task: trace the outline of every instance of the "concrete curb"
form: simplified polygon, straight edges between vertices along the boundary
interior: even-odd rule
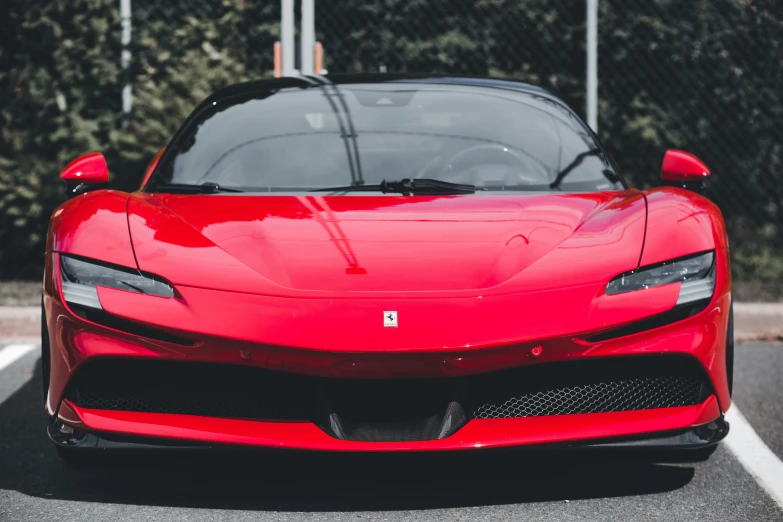
[[[736,315],[761,316],[776,316],[783,317],[783,303],[734,303],[734,311]]]
[[[0,319],[9,319],[20,318],[27,319],[39,317],[41,312],[39,306],[0,306]]]

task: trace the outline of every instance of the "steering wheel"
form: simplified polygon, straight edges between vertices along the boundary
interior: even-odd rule
[[[435,176],[429,176],[428,172],[435,168],[435,160],[429,163],[417,174],[415,178],[434,177],[447,181],[467,183],[474,183],[478,181],[485,181],[472,170],[482,166],[491,171],[493,166],[501,165],[507,167],[517,167],[513,171],[507,168],[502,169],[502,180],[495,179],[491,180],[505,184],[536,184],[549,182],[549,176],[545,169],[534,160],[511,148],[503,145],[491,143],[485,143],[472,146],[460,151],[444,161],[439,162],[440,170]],[[464,179],[469,177],[473,179]]]

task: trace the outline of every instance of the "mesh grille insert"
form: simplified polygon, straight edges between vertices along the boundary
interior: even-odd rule
[[[627,411],[694,405],[703,402],[712,391],[705,373],[698,363],[685,357],[667,356],[602,359],[573,362],[548,363],[476,377],[467,388],[473,391],[462,398],[470,418],[508,418]]]
[[[502,401],[487,402],[476,407],[471,413],[472,418],[507,418],[640,410],[691,405],[699,403],[702,395],[703,381],[694,377],[682,376],[670,376],[668,377],[646,377],[559,387],[520,394]]]

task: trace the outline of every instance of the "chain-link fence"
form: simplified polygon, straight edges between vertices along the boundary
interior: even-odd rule
[[[783,156],[783,82],[783,6],[774,0],[601,0],[599,16],[599,132],[629,178],[642,187],[656,184],[664,150],[677,147],[697,153],[714,171],[707,194],[722,208],[729,226],[738,277],[780,285],[783,278],[783,199],[781,163]],[[373,0],[316,1],[316,36],[326,49],[325,67],[331,72],[409,71],[508,76],[543,85],[562,97],[584,115],[585,98],[585,2],[581,0]],[[170,2],[135,0],[140,13],[181,24],[191,18],[233,22],[224,40],[214,40],[211,45],[244,65],[247,76],[264,76],[272,70],[271,46],[279,23],[279,2],[189,3],[187,14]],[[171,51],[181,50],[181,42],[174,37]]]
[[[783,277],[783,164],[783,51],[783,3],[742,0],[680,1],[602,0],[599,54],[601,58],[601,136],[613,150],[622,167],[638,184],[654,184],[662,150],[670,147],[688,150],[701,157],[713,172],[707,195],[721,207],[728,225],[735,271],[739,280],[753,280],[780,288]]]
[[[783,63],[783,3],[778,0],[599,0],[599,134],[618,161],[624,174],[639,187],[655,185],[665,149],[681,148],[699,155],[713,171],[707,194],[722,208],[730,231],[736,280],[758,282],[758,288],[783,290]],[[325,68],[330,72],[436,72],[513,77],[546,87],[584,115],[585,95],[585,0],[316,0],[316,38],[325,46]],[[130,68],[117,74],[116,105],[118,127],[107,139],[109,161],[128,188],[138,181],[141,168],[199,100],[218,87],[246,79],[272,76],[274,44],[280,37],[280,0],[132,0],[132,36]],[[119,7],[115,0],[86,2],[110,18],[105,26],[92,25],[92,31],[106,31],[108,39],[119,38]],[[127,80],[133,85],[133,112],[121,115],[121,88]]]

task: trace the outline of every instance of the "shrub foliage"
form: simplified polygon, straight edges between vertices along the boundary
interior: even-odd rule
[[[271,76],[273,43],[279,36],[279,2],[267,0],[134,0],[132,61],[128,70],[121,68],[120,21],[117,0],[5,0],[0,3],[0,279],[39,278],[48,217],[65,196],[56,177],[70,159],[96,149],[106,154],[115,187],[130,191],[138,185],[144,167],[193,107],[213,90],[238,81]],[[783,99],[783,4],[778,0],[605,0],[600,3],[600,135],[618,160],[624,173],[638,186],[654,186],[665,148],[687,149],[702,157],[715,173],[708,193],[721,207],[728,222],[735,259],[735,278],[781,286],[783,239]],[[583,113],[585,61],[584,4],[575,0],[344,0],[317,3],[317,37],[325,44],[329,72],[408,71],[509,76],[545,86]],[[122,88],[129,81],[133,86],[133,113],[122,113]]]

